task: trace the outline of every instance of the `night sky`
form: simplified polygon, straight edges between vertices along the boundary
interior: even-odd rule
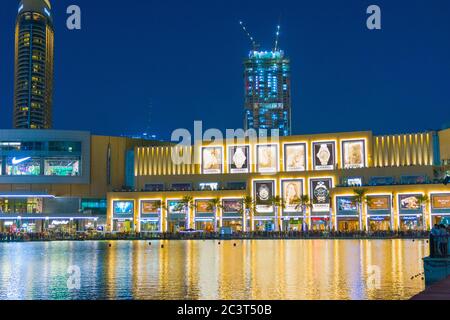
[[[162,1],[52,0],[56,35],[55,52],[54,129],[88,130],[96,134],[114,135],[131,134],[148,131],[167,140],[175,128],[192,128],[194,120],[204,120],[204,128],[241,128],[243,124],[243,60],[252,46],[237,22],[242,19],[264,49],[270,50],[273,45],[276,24],[281,23],[280,46],[292,61],[293,134],[366,130],[379,134],[418,132],[430,129],[440,129],[450,122],[450,0],[358,0],[226,1],[195,1],[168,0]],[[13,99],[14,29],[18,0],[2,1],[0,15],[0,128],[11,128]],[[69,31],[66,27],[66,8],[71,4],[80,5],[82,12],[82,31]],[[373,3],[382,8],[382,31],[369,31],[366,27],[366,9]]]

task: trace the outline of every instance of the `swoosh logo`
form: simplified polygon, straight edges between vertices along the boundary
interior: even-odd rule
[[[30,157],[23,158],[19,159],[15,159],[17,158],[15,156],[12,160],[12,164],[15,165],[17,165],[26,161],[32,158]]]

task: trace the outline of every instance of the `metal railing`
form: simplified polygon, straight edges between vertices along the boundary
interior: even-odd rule
[[[222,240],[231,239],[235,240],[270,239],[425,239],[429,237],[429,233],[424,231],[408,231],[364,232],[359,232],[310,231],[306,232],[296,231],[256,231],[252,232],[238,232],[230,234],[224,234],[217,232],[183,232],[151,233],[147,232],[137,233],[123,233],[115,232],[111,233],[99,232],[95,233],[81,232],[75,234],[71,233],[56,232],[48,233],[0,233],[0,242],[35,241],[52,241],[109,240],[211,240],[215,239]]]

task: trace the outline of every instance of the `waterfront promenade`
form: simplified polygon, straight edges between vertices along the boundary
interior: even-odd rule
[[[411,300],[450,300],[450,277],[449,277],[445,279],[428,287],[427,289],[422,292],[411,298]]]
[[[37,233],[31,234],[9,233],[0,233],[0,242],[16,242],[39,241],[82,241],[86,240],[93,241],[140,240],[253,240],[258,240],[269,239],[273,240],[280,239],[427,239],[430,232],[420,231],[390,232],[376,232],[372,233],[362,232],[293,232],[254,232],[227,234],[198,232],[160,233],[79,233],[75,234],[57,233]]]

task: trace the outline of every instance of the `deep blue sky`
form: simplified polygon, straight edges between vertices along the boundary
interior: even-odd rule
[[[206,128],[241,128],[243,121],[243,61],[251,47],[237,22],[242,19],[263,47],[272,48],[276,23],[281,20],[282,31],[280,45],[289,57],[292,65],[293,127],[294,134],[364,130],[373,130],[375,134],[412,132],[440,128],[450,121],[450,1],[446,0],[308,0],[275,1],[262,0],[194,1],[168,0],[162,1],[52,0],[56,33],[54,107],[54,128],[88,130],[98,134],[120,135],[145,131],[148,125],[148,107],[151,102],[151,132],[167,140],[174,128],[191,128],[194,120],[203,120]],[[0,128],[10,128],[12,121],[13,85],[14,27],[18,0],[2,1],[0,16]],[[66,9],[69,4],[78,4],[82,10],[82,31],[70,31],[65,28]],[[382,31],[369,31],[366,27],[366,8],[372,3],[382,8]]]

